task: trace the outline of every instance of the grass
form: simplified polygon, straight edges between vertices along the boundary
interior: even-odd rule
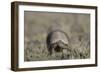
[[[24,50],[25,54],[24,55],[24,60],[27,61],[39,61],[50,60],[54,60],[71,59],[85,59],[90,58],[90,42],[89,44],[90,40],[90,15],[88,14],[76,14],[68,13],[64,14],[60,13],[56,13],[36,12],[25,11],[25,17],[24,21],[25,25],[24,34],[25,34],[24,39],[25,37],[24,42],[25,43],[24,46],[25,47]],[[49,53],[47,46],[46,40],[47,36],[50,31],[56,30],[57,29],[61,30],[67,33],[65,34],[68,34],[69,40],[69,44],[71,51],[65,50],[64,49],[64,54],[63,52],[54,52],[51,56]],[[63,55],[61,54],[63,53]]]

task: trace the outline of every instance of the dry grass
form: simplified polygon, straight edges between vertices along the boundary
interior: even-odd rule
[[[34,61],[49,60],[53,60],[70,59],[83,59],[90,58],[90,15],[88,14],[76,14],[68,13],[64,14],[60,13],[54,13],[38,12],[30,12],[26,11],[25,14],[25,20],[24,18],[25,22],[24,21],[25,25],[25,29],[24,32],[25,36],[23,37],[25,37],[24,41],[25,47],[24,52],[25,50],[24,59],[26,61]],[[62,52],[55,52],[54,55],[49,55],[49,52],[47,46],[46,40],[48,33],[54,30],[56,30],[57,29],[61,30],[65,32],[66,32],[69,38],[69,44],[71,51],[64,51],[64,55],[62,59]]]

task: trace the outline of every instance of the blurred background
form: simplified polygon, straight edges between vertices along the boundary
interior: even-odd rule
[[[49,51],[48,50],[46,40],[49,32],[50,33],[52,31],[57,30],[61,30],[65,32],[68,36],[69,44],[72,50],[74,50],[75,54],[72,55],[74,56],[70,59],[82,59],[90,58],[90,15],[88,14],[66,13],[62,13],[46,12],[39,12],[29,11],[25,11],[24,14],[24,44],[25,50],[24,50],[25,52],[24,57],[24,61],[34,61],[51,60],[61,60],[60,56],[56,57],[57,56],[53,57],[50,55],[48,55]],[[65,59],[69,59],[70,58],[65,57],[67,58],[63,58]]]

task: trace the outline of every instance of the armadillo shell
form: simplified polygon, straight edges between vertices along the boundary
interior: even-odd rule
[[[58,30],[54,31],[53,31],[50,33],[49,34],[47,38],[47,42],[48,46],[53,46],[51,45],[59,42],[63,42],[62,43],[67,45],[68,43],[68,37],[65,32]]]

